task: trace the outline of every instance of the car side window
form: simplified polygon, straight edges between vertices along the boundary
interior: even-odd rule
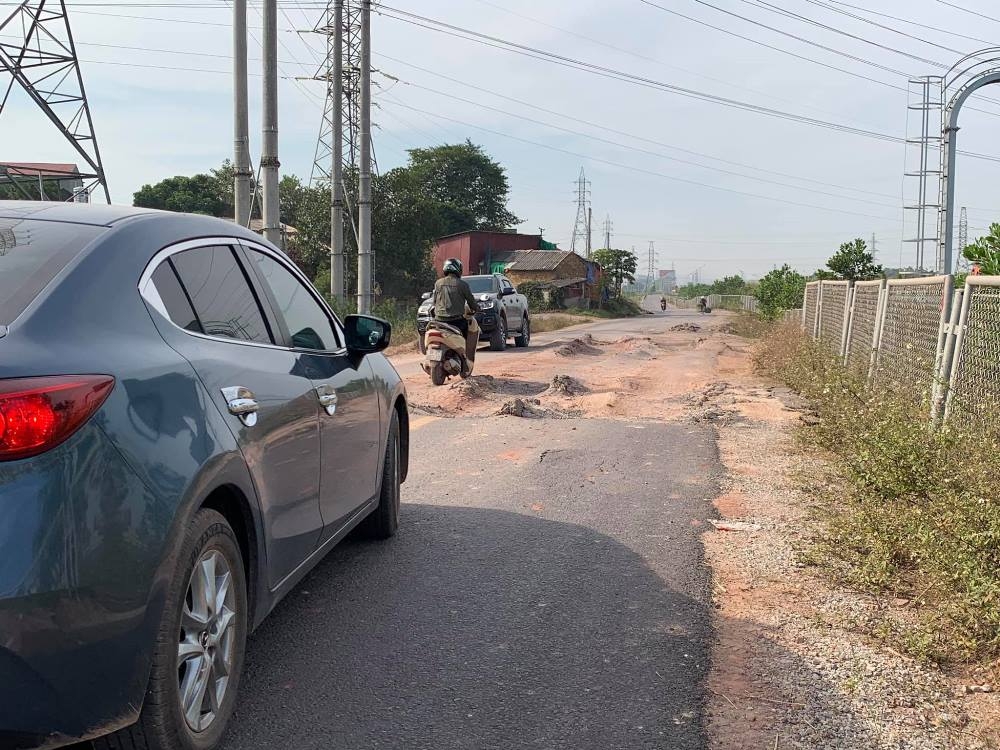
[[[233,250],[227,246],[212,246],[192,249],[175,254],[170,259],[205,334],[211,336],[261,343],[272,344],[273,340],[260,308],[259,303]]]
[[[194,311],[190,301],[176,274],[171,261],[167,258],[153,273],[151,279],[170,319],[180,328],[197,333],[204,333],[201,323]]]
[[[270,256],[251,249],[248,253],[260,276],[270,288],[277,306],[275,313],[284,319],[294,348],[318,351],[334,351],[340,349],[339,337],[330,317],[311,292],[288,268]]]

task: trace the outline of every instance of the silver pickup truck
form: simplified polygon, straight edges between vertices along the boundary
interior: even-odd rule
[[[508,337],[513,336],[516,347],[527,347],[530,342],[530,318],[526,297],[518,293],[511,281],[501,274],[464,276],[481,309],[476,318],[480,328],[480,339],[489,341],[492,352],[506,349]],[[433,295],[429,292],[422,295],[422,302],[417,312],[417,323],[420,348],[423,352],[423,339],[427,324],[433,317]]]

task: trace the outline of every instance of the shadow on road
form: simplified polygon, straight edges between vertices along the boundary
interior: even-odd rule
[[[276,748],[704,748],[701,697],[708,664],[709,614],[704,604],[672,591],[631,549],[589,528],[496,510],[411,504],[404,506],[401,535],[385,545],[350,542],[334,551],[291,595],[253,636],[237,715],[224,747],[231,749]]]

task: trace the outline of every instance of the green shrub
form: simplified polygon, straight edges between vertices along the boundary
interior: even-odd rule
[[[931,429],[929,404],[907,394],[867,388],[864,379],[848,371],[817,343],[806,338],[796,326],[781,326],[759,346],[755,363],[764,372],[783,381],[808,398],[821,421],[802,433],[806,442],[831,454],[835,471],[842,481],[820,492],[824,528],[810,556],[840,574],[850,584],[871,592],[885,592],[915,600],[920,622],[900,639],[916,655],[939,659],[990,659],[1000,656],[1000,492],[1000,444],[992,427]]]

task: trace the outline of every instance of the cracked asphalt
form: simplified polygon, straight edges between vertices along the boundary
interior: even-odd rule
[[[647,421],[462,417],[415,420],[410,479],[405,485],[400,535],[384,544],[349,540],[333,551],[252,636],[236,717],[223,745],[227,750],[335,748],[462,748],[705,749],[703,714],[711,637],[708,573],[697,538],[712,510],[718,464],[713,430],[699,425]]]

